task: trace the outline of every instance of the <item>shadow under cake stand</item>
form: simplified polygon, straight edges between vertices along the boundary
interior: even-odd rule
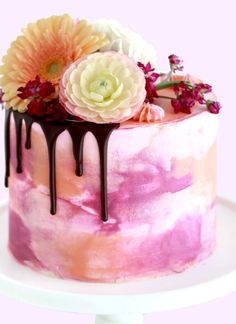
[[[96,314],[96,324],[142,324],[144,313],[157,312],[176,309],[202,303],[220,297],[236,290],[236,204],[223,199],[219,199],[217,209],[217,247],[215,253],[205,261],[181,273],[156,279],[133,281],[135,282],[110,284],[91,283],[60,279],[38,273],[18,263],[11,255],[7,247],[8,226],[7,203],[0,203],[0,293],[34,305],[67,312],[74,312],[88,314]]]

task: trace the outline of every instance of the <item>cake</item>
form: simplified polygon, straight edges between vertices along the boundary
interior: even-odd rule
[[[0,69],[3,105],[6,109],[5,133],[6,173],[5,185],[9,187],[9,251],[18,262],[42,274],[88,282],[121,282],[160,277],[183,271],[210,256],[214,250],[216,239],[216,222],[215,217],[216,195],[216,144],[220,106],[213,93],[211,86],[194,77],[178,73],[183,69],[181,60],[175,55],[169,55],[170,73],[158,72],[155,50],[138,35],[112,21],[100,20],[94,23],[83,20],[75,21],[67,15],[62,15],[40,20],[24,29],[22,34],[11,46]]]

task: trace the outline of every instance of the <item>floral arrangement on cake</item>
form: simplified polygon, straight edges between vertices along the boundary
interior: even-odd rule
[[[7,109],[11,109],[50,122],[64,122],[68,119],[82,120],[97,123],[120,123],[130,120],[145,123],[155,123],[164,118],[165,110],[159,104],[159,99],[165,99],[170,101],[174,113],[180,113],[191,114],[193,107],[197,105],[214,114],[218,114],[221,108],[221,104],[208,95],[212,92],[212,87],[187,75],[176,75],[176,73],[183,70],[182,62],[178,56],[172,54],[168,57],[170,68],[169,73],[161,73],[157,68],[155,49],[138,35],[111,20],[99,20],[93,23],[85,20],[74,20],[68,15],[49,17],[30,24],[23,30],[21,35],[12,43],[6,55],[0,68],[0,100]],[[163,89],[168,89],[168,96],[163,94]]]

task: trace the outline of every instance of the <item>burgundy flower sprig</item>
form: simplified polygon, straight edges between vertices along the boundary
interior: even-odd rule
[[[197,103],[201,104],[205,104],[207,108],[211,113],[218,114],[221,108],[221,106],[219,102],[214,101],[210,100],[206,100],[204,97],[205,94],[208,93],[212,92],[212,88],[210,85],[202,83],[198,83],[193,85],[185,81],[180,81],[180,83],[179,84],[174,86],[173,89],[175,93],[176,97],[177,98],[171,99],[171,103],[175,113],[182,112],[189,114],[191,113],[191,108]]]
[[[4,94],[1,88],[0,89],[0,104],[3,104],[3,96]]]
[[[31,80],[27,82],[27,84],[23,87],[18,88],[18,92],[22,92],[21,93],[17,95],[22,99],[31,99],[40,98],[44,99],[46,98],[55,92],[55,87],[49,81],[43,82],[41,82],[39,76],[36,76],[35,80]]]
[[[58,98],[52,98],[56,91],[55,87],[52,83],[48,81],[44,82],[41,82],[39,76],[36,76],[35,80],[30,80],[25,86],[18,89],[19,94],[17,95],[22,99],[26,99],[30,100],[27,106],[28,110],[27,111],[28,115],[40,118],[42,118],[46,121],[53,121],[64,122],[68,118],[68,114],[63,107],[59,102]]]
[[[181,65],[183,62],[183,61],[179,59],[179,57],[173,54],[171,54],[170,56],[169,54],[168,60],[169,58],[169,63],[171,72],[175,73],[177,71],[182,71],[184,67]]]
[[[218,114],[221,108],[220,102],[212,100],[205,99],[204,95],[213,91],[210,85],[203,83],[196,83],[192,84],[189,80],[172,80],[172,74],[183,70],[182,62],[177,55],[172,54],[168,57],[170,66],[170,72],[166,74],[153,72],[156,70],[151,66],[150,61],[146,66],[138,61],[138,66],[142,69],[145,75],[147,96],[145,102],[154,102],[158,98],[170,99],[173,108],[175,113],[183,112],[184,113],[189,114],[192,112],[192,108],[198,103],[202,105],[206,105],[207,110],[214,114]],[[158,90],[166,89],[167,88],[172,88],[176,97],[170,97],[158,95]],[[157,83],[156,82],[159,76],[165,76],[164,81]]]
[[[158,97],[156,89],[156,82],[160,75],[161,74],[159,74],[155,72],[155,68],[152,68],[150,61],[147,65],[142,64],[144,63],[138,62],[138,66],[143,70],[145,76],[146,84],[146,89],[147,95],[145,101],[151,103],[155,100],[153,99]]]

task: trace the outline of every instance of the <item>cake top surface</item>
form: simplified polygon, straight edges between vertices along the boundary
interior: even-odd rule
[[[68,14],[41,19],[28,25],[11,45],[3,59],[0,68],[0,99],[6,109],[12,109],[40,120],[46,123],[63,123],[67,120],[84,121],[100,124],[120,123],[120,127],[135,127],[179,121],[203,112],[218,114],[221,108],[213,93],[211,86],[192,76],[183,73],[183,61],[173,54],[168,57],[170,70],[165,74],[158,69],[157,56],[154,47],[143,40],[141,36],[111,20],[100,19],[94,22],[90,22],[86,20],[73,20]]]

